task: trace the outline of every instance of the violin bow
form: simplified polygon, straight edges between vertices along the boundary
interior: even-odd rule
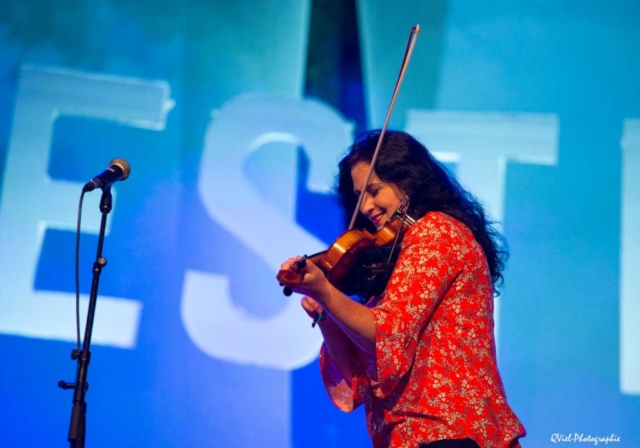
[[[363,187],[360,193],[348,230],[352,229],[354,225],[369,182],[382,144],[383,140],[400,87],[404,78],[407,67],[414,49],[420,27],[417,23],[411,30],[406,48],[399,75],[397,79],[390,105],[388,109],[384,123],[379,136],[378,140]]]

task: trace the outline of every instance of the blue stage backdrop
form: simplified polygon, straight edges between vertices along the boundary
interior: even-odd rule
[[[57,388],[58,380],[74,381],[75,363],[68,358],[75,345],[74,247],[77,206],[82,185],[117,157],[130,161],[131,178],[116,184],[103,255],[109,260],[101,277],[89,373],[87,447],[227,447],[304,448],[369,446],[362,409],[346,415],[333,408],[320,382],[317,359],[321,338],[299,306],[299,297],[284,297],[274,277],[283,259],[323,249],[341,232],[341,218],[331,192],[337,160],[358,131],[382,125],[410,28],[419,22],[422,30],[390,126],[411,132],[429,147],[488,208],[509,240],[511,257],[496,312],[499,362],[509,402],[528,430],[524,447],[555,446],[569,439],[609,437],[613,446],[640,447],[640,3],[634,0],[576,2],[436,0],[210,0],[2,0],[0,10],[0,447],[65,447],[73,393]],[[98,190],[85,196],[81,246],[81,314],[85,320],[100,217]]]

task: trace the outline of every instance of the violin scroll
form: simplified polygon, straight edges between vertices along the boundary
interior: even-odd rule
[[[288,297],[292,295],[293,291],[291,286],[286,286],[281,282],[290,282],[290,280],[297,279],[299,276],[282,275],[282,280],[279,272],[277,277],[280,286],[284,286],[283,294]],[[295,264],[296,270],[296,274],[299,274],[300,279],[298,282],[302,281],[303,273],[301,274],[301,270],[306,267],[306,262],[308,258],[305,254],[301,259],[296,261]],[[288,271],[280,271],[281,273],[284,272],[286,273]]]

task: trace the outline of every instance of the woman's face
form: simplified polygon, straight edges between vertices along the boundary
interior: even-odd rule
[[[379,179],[374,170],[371,175],[369,182],[366,188],[366,192],[360,207],[360,212],[365,216],[373,223],[377,230],[381,229],[391,218],[398,207],[405,194],[394,184],[385,183]],[[353,182],[354,194],[359,196],[363,188],[370,165],[368,162],[359,162],[351,169],[351,174]]]

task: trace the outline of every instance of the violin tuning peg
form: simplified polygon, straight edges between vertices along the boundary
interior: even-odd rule
[[[288,297],[291,296],[293,291],[292,290],[290,287],[284,287],[283,292],[284,295]]]

